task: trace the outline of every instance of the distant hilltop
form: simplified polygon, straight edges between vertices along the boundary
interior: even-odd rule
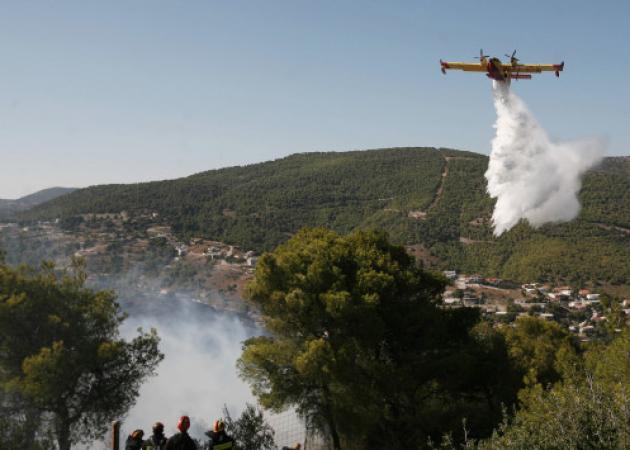
[[[20,198],[18,199],[0,199],[0,219],[11,219],[17,212],[24,211],[38,205],[49,201],[61,196],[72,192],[76,190],[76,188],[52,187],[53,188],[44,189]]]
[[[417,255],[440,264],[445,268],[515,280],[566,279],[576,276],[616,284],[630,284],[630,157],[606,158],[598,167],[586,173],[580,194],[581,212],[576,220],[562,224],[551,224],[535,229],[523,222],[499,238],[492,236],[491,217],[494,201],[487,195],[485,175],[489,157],[477,153],[441,148],[392,148],[362,151],[296,154],[270,162],[207,171],[179,179],[124,185],[102,185],[77,190],[20,213],[21,221],[61,219],[70,225],[90,214],[125,213],[131,216],[153,217],[155,222],[171,226],[174,234],[183,240],[195,237],[215,240],[259,251],[272,249],[304,226],[325,226],[343,234],[356,229],[378,228],[388,231],[393,241],[417,248]]]

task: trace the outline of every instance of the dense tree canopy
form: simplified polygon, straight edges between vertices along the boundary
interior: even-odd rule
[[[500,366],[506,367],[507,354],[499,336],[472,330],[479,318],[477,309],[448,310],[439,307],[445,279],[420,269],[402,247],[391,245],[384,233],[360,232],[344,237],[323,229],[305,229],[259,261],[255,277],[249,286],[248,296],[260,309],[270,335],[247,340],[238,367],[263,406],[278,409],[292,405],[311,422],[329,435],[334,448],[363,448],[372,445],[394,448],[414,448],[425,445],[429,436],[439,434],[450,425],[459,427],[463,414],[476,414],[490,421],[497,413],[503,392],[497,379],[492,376]]]
[[[521,406],[513,418],[507,418],[491,438],[469,446],[484,450],[507,449],[512,450],[531,449],[540,450],[563,449],[602,449],[616,450],[630,448],[630,364],[628,356],[630,352],[630,333],[626,328],[609,344],[593,344],[580,358],[572,358],[572,364],[563,372],[562,377],[546,389],[542,384],[534,384],[521,391]]]
[[[85,276],[78,266],[73,273],[67,272],[59,273],[52,265],[44,265],[39,272],[25,267],[14,269],[0,265],[0,384],[4,392],[4,400],[0,406],[15,419],[13,424],[28,423],[35,428],[30,430],[29,439],[34,439],[50,431],[57,441],[60,450],[68,450],[73,443],[89,441],[103,434],[111,420],[124,414],[135,401],[141,383],[152,374],[163,356],[158,350],[158,338],[154,331],[142,333],[130,341],[119,338],[118,327],[124,318],[111,291],[93,291],[84,287]],[[19,442],[20,448],[28,448],[32,443]]]
[[[532,317],[522,317],[517,320],[516,326],[505,328],[504,332],[507,342],[508,352],[513,363],[530,382],[540,383],[544,386],[554,383],[561,379],[562,371],[576,360],[579,349],[576,339],[564,328],[555,322],[545,321]]]

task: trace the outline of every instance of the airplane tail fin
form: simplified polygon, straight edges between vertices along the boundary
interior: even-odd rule
[[[555,73],[556,77],[559,77],[560,73],[558,73],[564,69],[564,61],[559,65],[555,66],[556,69]]]
[[[440,59],[441,72],[444,74],[446,74],[446,72],[447,64]]]

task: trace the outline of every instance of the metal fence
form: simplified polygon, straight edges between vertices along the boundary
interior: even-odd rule
[[[276,444],[280,449],[285,446],[292,447],[297,443],[301,444],[303,450],[328,450],[330,447],[322,436],[311,428],[309,428],[304,420],[294,410],[290,410],[277,414],[266,414],[266,419],[275,432],[275,440]]]

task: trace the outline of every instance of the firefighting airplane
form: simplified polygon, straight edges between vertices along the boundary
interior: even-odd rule
[[[564,67],[564,61],[560,64],[521,64],[515,56],[516,50],[511,55],[504,55],[510,58],[510,62],[501,62],[499,58],[487,56],[483,54],[483,50],[480,50],[480,56],[475,59],[479,59],[479,63],[452,62],[440,61],[442,74],[446,74],[446,70],[459,70],[475,72],[485,72],[487,77],[497,81],[501,81],[509,83],[512,79],[532,79],[532,73],[540,73],[544,71],[553,71],[558,78],[560,73]]]

